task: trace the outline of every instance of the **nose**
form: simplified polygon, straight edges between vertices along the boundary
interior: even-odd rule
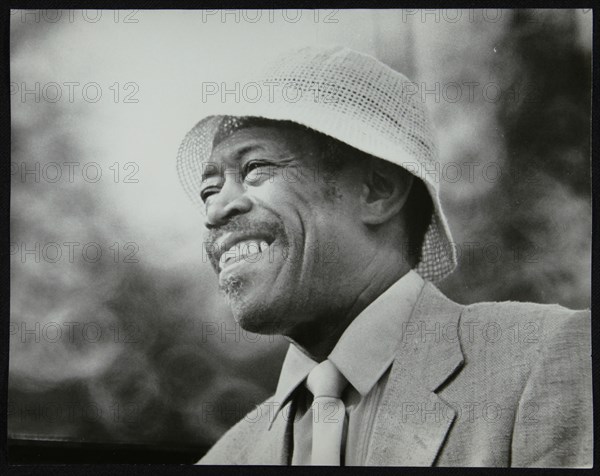
[[[247,213],[252,207],[252,203],[245,193],[244,187],[232,180],[226,180],[221,189],[212,199],[206,209],[206,215],[205,226],[209,229],[225,225],[229,220],[235,216]]]

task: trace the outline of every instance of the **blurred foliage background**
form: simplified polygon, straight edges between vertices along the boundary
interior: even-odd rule
[[[216,279],[201,251],[201,218],[179,188],[173,162],[181,137],[209,108],[201,99],[201,82],[222,80],[235,67],[251,68],[255,62],[289,47],[318,43],[338,43],[375,55],[416,82],[436,125],[440,145],[442,198],[461,260],[458,270],[439,287],[456,301],[513,300],[556,303],[575,308],[590,307],[591,227],[590,138],[591,126],[591,10],[346,11],[279,11],[230,13],[170,11],[57,11],[14,11],[11,18],[12,157],[11,162],[11,301],[8,430],[11,437],[83,441],[153,443],[175,446],[209,445],[237,420],[273,392],[286,347],[283,338],[251,335],[238,329],[216,289]],[[80,252],[88,242],[101,249],[101,258],[86,260]],[[59,181],[51,164],[78,163],[71,181],[64,166]],[[83,86],[93,82],[100,86],[102,98],[93,102],[94,90],[82,95]],[[93,167],[85,180],[82,168],[93,161],[103,174],[96,182]],[[58,83],[63,96],[55,102],[56,93],[49,84]],[[49,243],[59,243],[63,255],[58,258]],[[68,82],[76,83],[72,102],[68,96]],[[70,260],[67,243],[78,243]]]

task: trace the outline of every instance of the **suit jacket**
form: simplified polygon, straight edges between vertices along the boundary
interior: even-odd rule
[[[572,311],[560,306],[513,302],[481,303],[465,306],[453,302],[427,281],[411,316],[405,325],[370,437],[367,464],[397,466],[592,467],[592,409],[590,311]],[[291,408],[283,408],[269,431],[269,416],[277,402],[267,400],[225,434],[198,463],[203,464],[290,464],[293,446]]]

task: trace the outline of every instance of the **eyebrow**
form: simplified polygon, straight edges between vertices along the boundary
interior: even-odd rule
[[[219,167],[213,162],[204,162],[203,165],[205,166],[203,171],[201,175],[201,183],[214,176],[219,174]],[[232,159],[234,161],[238,161],[245,155],[255,150],[264,150],[264,146],[257,144],[246,146],[241,148],[233,154]],[[214,165],[212,166],[206,166],[208,165]]]

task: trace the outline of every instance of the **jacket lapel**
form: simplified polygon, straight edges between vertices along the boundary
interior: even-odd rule
[[[366,465],[412,466],[429,466],[433,464],[456,415],[455,411],[434,392],[464,363],[458,336],[458,322],[462,307],[448,299],[430,283],[426,282],[410,319],[404,328],[401,340],[375,420],[366,461]]]
[[[276,465],[289,465],[291,462],[291,458],[293,447],[293,424],[295,409],[293,402],[288,402],[281,410],[273,422],[271,426],[263,435],[259,441],[250,442],[253,449],[253,457],[250,458],[249,464]]]

